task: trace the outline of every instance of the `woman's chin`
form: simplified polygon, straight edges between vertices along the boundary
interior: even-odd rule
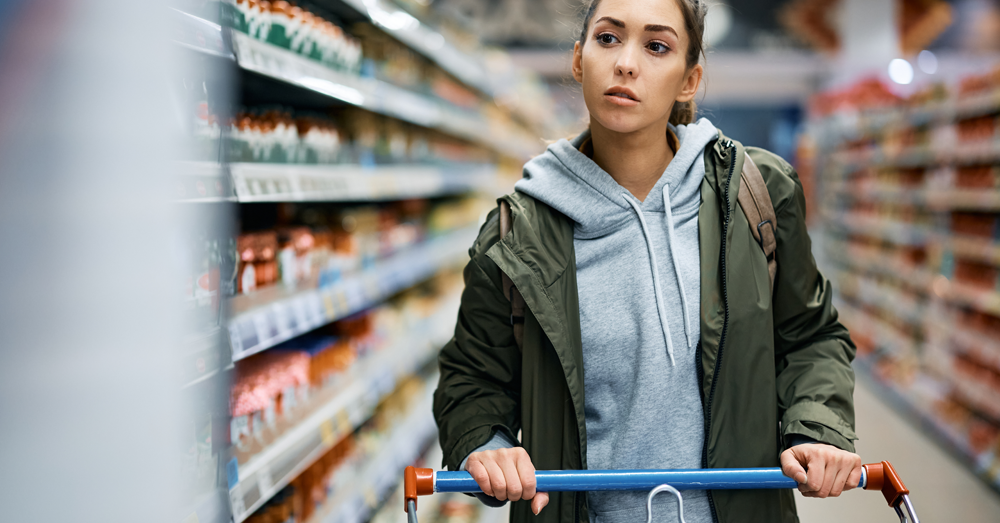
[[[625,134],[633,133],[646,127],[652,123],[636,114],[627,114],[628,111],[611,109],[613,110],[603,111],[596,116],[592,112],[593,119],[608,131]]]

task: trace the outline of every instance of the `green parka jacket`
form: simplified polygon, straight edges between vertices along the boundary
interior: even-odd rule
[[[790,435],[801,435],[854,452],[853,359],[856,349],[831,302],[831,283],[817,271],[806,226],[804,193],[793,167],[775,155],[757,148],[746,148],[764,178],[776,212],[778,271],[771,296],[766,258],[753,237],[737,199],[745,148],[720,134],[706,149],[699,219],[701,270],[701,338],[697,355],[705,423],[704,468],[780,466],[778,457]],[[504,196],[512,211],[512,233],[500,240],[497,209],[490,214],[470,252],[471,259],[464,271],[465,285],[455,335],[439,354],[440,379],[433,403],[446,467],[456,471],[464,458],[500,430],[514,442],[518,433],[537,470],[587,468],[587,444],[584,411],[584,374],[572,220],[523,193]],[[709,498],[716,522],[797,522],[793,493],[787,490],[712,491]],[[526,501],[512,503],[511,523],[588,523],[585,493],[552,493],[549,504],[536,518]],[[513,338],[510,303],[502,293],[501,270],[511,278],[527,304],[522,352]]]

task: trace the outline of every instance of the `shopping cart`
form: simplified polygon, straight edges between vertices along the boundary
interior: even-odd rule
[[[780,468],[749,468],[743,469],[633,470],[588,470],[536,471],[536,490],[540,492],[576,492],[581,491],[650,490],[647,500],[647,523],[652,522],[652,500],[660,492],[670,492],[678,499],[678,518],[684,523],[682,490],[771,489],[789,489],[797,487],[797,482],[783,474]],[[442,492],[476,493],[482,491],[470,474],[464,471],[437,471],[427,468],[417,468],[410,466],[404,472],[404,501],[409,523],[417,523],[416,509],[418,496]],[[863,465],[859,487],[865,490],[880,490],[889,504],[896,512],[901,523],[919,523],[907,489],[889,462]]]

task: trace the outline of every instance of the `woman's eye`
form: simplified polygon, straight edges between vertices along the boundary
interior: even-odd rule
[[[659,42],[651,42],[647,47],[655,53],[660,54],[668,52],[671,49],[666,45]]]
[[[613,35],[609,33],[603,33],[598,35],[597,36],[597,40],[603,44],[612,44],[616,42],[617,38]]]

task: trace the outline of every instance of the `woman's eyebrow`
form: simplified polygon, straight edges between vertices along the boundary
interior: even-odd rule
[[[673,33],[675,37],[679,37],[676,31],[671,27],[663,25],[653,24],[647,24],[644,28],[646,32],[668,32]]]
[[[604,21],[606,21],[617,27],[622,28],[626,27],[623,21],[607,16],[599,18],[595,24]]]

